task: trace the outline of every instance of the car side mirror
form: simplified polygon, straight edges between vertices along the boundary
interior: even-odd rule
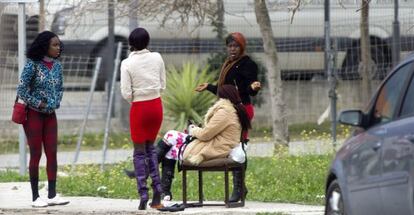
[[[356,126],[361,126],[362,124],[362,119],[363,115],[362,111],[358,110],[345,110],[340,113],[338,121],[343,124],[347,125]]]

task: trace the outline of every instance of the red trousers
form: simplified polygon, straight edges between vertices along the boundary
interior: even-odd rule
[[[47,172],[48,180],[56,180],[57,166],[57,121],[55,113],[47,114],[39,112],[29,109],[28,114],[27,121],[23,125],[30,151],[29,173],[30,177],[38,178],[39,172],[39,163],[41,158],[42,152],[42,144],[43,146],[47,160],[46,168]]]

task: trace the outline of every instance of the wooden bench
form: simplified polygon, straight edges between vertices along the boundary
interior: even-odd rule
[[[236,170],[240,170],[242,173],[242,184],[244,184],[245,178],[245,168],[243,163],[238,163],[234,161],[229,158],[221,158],[212,160],[203,162],[198,166],[193,166],[185,162],[181,165],[182,175],[182,187],[183,201],[184,207],[188,207],[190,205],[187,201],[187,171],[198,171],[198,181],[199,201],[195,203],[191,203],[192,207],[213,206],[224,206],[227,208],[239,207],[243,207],[245,204],[244,186],[242,186],[241,195],[242,197],[240,202],[229,202],[229,172]],[[203,193],[203,172],[212,172],[210,171],[220,172],[224,172],[224,192],[225,190],[224,204],[209,204],[203,203],[204,198]]]

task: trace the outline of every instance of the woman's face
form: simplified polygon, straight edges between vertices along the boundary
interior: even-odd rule
[[[58,38],[59,37],[52,37],[50,41],[47,56],[53,58],[57,58],[59,56],[60,52],[60,46],[61,48],[60,42]]]
[[[241,48],[237,42],[233,41],[231,41],[231,42],[227,44],[227,50],[228,56],[230,61],[237,59],[242,54],[241,52]]]

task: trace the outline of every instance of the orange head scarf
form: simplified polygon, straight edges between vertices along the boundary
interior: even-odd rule
[[[241,54],[243,55],[245,50],[246,44],[246,40],[244,36],[244,35],[239,32],[232,32],[234,33],[230,33],[231,38],[239,45],[241,50]]]

